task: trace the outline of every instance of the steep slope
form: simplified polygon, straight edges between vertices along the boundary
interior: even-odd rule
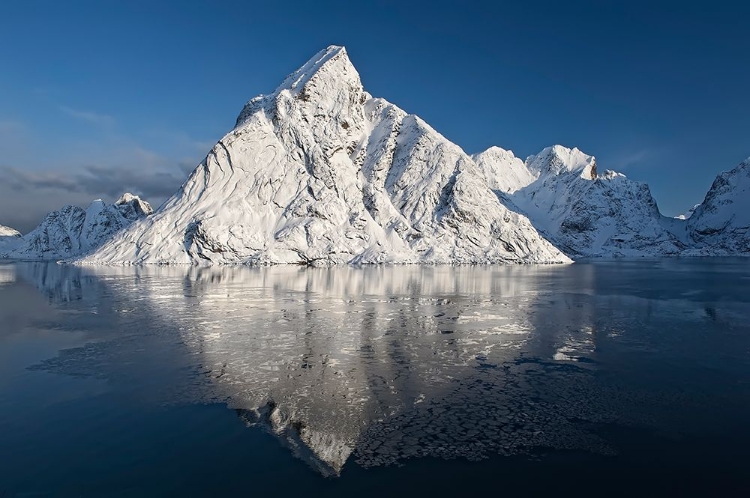
[[[93,201],[86,209],[69,205],[48,214],[39,226],[20,239],[20,243],[4,256],[16,259],[60,259],[85,254],[98,247],[115,233],[130,224],[151,214],[153,210],[148,203],[130,194],[124,194],[115,204],[110,205],[100,200]]]
[[[505,156],[501,162],[494,161],[488,151],[477,156],[477,160],[500,198],[509,198],[520,211],[528,216],[539,230],[571,257],[595,257],[676,255],[686,247],[678,235],[684,229],[661,215],[647,185],[627,179],[624,175],[609,170],[599,175],[595,158],[578,150],[556,145],[528,158],[525,162]],[[523,179],[520,183],[500,179],[506,170],[509,177]],[[521,170],[521,163],[526,171]]]
[[[734,169],[717,176],[702,203],[695,208],[694,212],[687,222],[689,235],[697,246],[693,252],[700,254],[732,255],[737,254],[745,255],[750,254],[750,157]]]
[[[221,139],[172,198],[152,217],[120,233],[81,264],[137,264],[141,263],[182,264],[269,264],[284,263],[322,265],[353,263],[437,263],[566,262],[567,258],[536,232],[526,217],[508,210],[492,192],[472,159],[419,118],[365,92],[344,48],[332,46],[322,51],[286,79],[272,94],[258,96],[245,104],[233,130]]]

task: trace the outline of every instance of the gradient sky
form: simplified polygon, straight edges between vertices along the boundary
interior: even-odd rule
[[[717,172],[730,169],[750,155],[750,42],[747,25],[750,7],[739,2],[490,2],[326,1],[244,2],[36,1],[3,3],[0,27],[0,222],[27,232],[46,212],[67,203],[86,204],[97,196],[111,202],[124,190],[136,191],[157,204],[174,191],[220,137],[231,128],[244,103],[257,94],[271,92],[285,76],[329,44],[345,45],[368,91],[418,115],[471,154],[497,144],[523,158],[557,142],[597,156],[600,169],[614,169],[649,184],[664,215],[676,215],[701,201]]]

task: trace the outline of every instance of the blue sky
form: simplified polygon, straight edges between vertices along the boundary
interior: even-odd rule
[[[524,157],[557,142],[596,155],[601,169],[616,169],[635,179],[648,182],[664,214],[675,215],[701,200],[717,172],[730,169],[750,154],[750,42],[746,25],[750,8],[735,2],[489,2],[326,1],[246,2],[37,1],[4,3],[0,25],[0,222],[28,231],[45,212],[68,202],[83,204],[98,196],[112,201],[123,189],[137,190],[158,203],[176,188],[218,138],[230,129],[244,102],[257,94],[272,91],[281,80],[319,50],[330,44],[345,45],[368,91],[418,115],[471,154],[496,144]]]

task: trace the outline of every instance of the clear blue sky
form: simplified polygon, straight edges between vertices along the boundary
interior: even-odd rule
[[[96,195],[110,200],[123,188],[137,190],[161,202],[232,125],[245,100],[271,90],[288,74],[327,44],[345,45],[368,91],[420,116],[471,154],[496,144],[524,157],[554,143],[577,147],[597,156],[601,169],[615,169],[649,184],[664,214],[675,215],[701,200],[717,172],[730,169],[750,154],[750,8],[735,2],[543,2],[271,1],[89,2],[4,2],[0,26],[0,222],[29,230],[46,211],[69,201],[84,204]]]

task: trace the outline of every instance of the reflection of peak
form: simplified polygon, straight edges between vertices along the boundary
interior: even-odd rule
[[[354,448],[354,442],[339,438],[336,434],[317,431],[309,427],[304,420],[296,419],[272,401],[255,409],[236,409],[237,415],[250,426],[259,426],[278,437],[285,446],[291,449],[294,455],[325,476],[338,476]]]
[[[7,284],[12,283],[16,280],[15,272],[15,268],[10,265],[0,265],[0,284]]]
[[[298,458],[325,476],[338,476],[349,459],[364,467],[392,464],[411,457],[480,458],[494,453],[513,454],[533,446],[586,449],[591,439],[568,421],[581,415],[567,400],[581,398],[579,379],[529,374],[528,365],[537,371],[564,368],[567,376],[583,370],[540,360],[560,352],[587,368],[595,368],[585,360],[595,354],[595,340],[604,335],[593,327],[597,299],[585,292],[556,296],[550,281],[574,281],[577,289],[597,289],[595,265],[560,267],[385,267],[318,269],[283,267],[261,268],[195,268],[191,267],[85,268],[51,264],[18,264],[18,277],[51,291],[80,287],[81,310],[96,307],[98,324],[119,337],[107,345],[81,349],[76,359],[48,363],[45,369],[60,368],[62,372],[79,372],[69,366],[95,364],[119,376],[123,372],[115,360],[127,361],[131,369],[152,352],[178,361],[201,367],[198,381],[190,375],[185,391],[177,389],[180,402],[223,402],[243,421],[273,435]],[[590,400],[607,400],[606,412],[612,411],[611,398],[594,393]],[[528,382],[538,379],[540,392],[528,392]],[[185,358],[168,347],[188,348]],[[174,391],[173,376],[167,376],[168,391]],[[550,405],[550,399],[565,399],[561,406]],[[126,342],[121,339],[124,326],[128,331]]]

